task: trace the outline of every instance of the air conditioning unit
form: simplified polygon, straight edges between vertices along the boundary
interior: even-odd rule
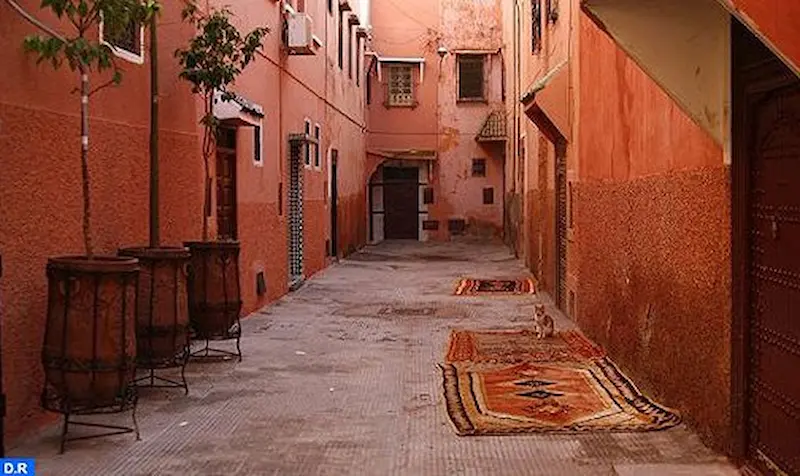
[[[307,13],[297,13],[287,18],[287,47],[290,54],[301,55],[314,55],[314,47],[312,25],[312,19]]]

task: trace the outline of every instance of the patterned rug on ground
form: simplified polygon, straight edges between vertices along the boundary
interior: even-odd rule
[[[459,281],[455,290],[455,295],[473,296],[480,295],[516,295],[535,294],[535,282],[532,278],[510,279],[482,279],[464,278]]]
[[[541,341],[529,330],[509,331],[452,331],[446,362],[442,367],[446,408],[458,435],[495,435],[529,433],[568,433],[590,431],[649,431],[667,429],[680,423],[679,414],[647,399],[598,347],[577,331],[564,331]]]

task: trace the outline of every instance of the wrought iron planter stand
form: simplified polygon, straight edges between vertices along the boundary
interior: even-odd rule
[[[160,248],[127,248],[119,251],[119,255],[136,257],[140,264],[137,325],[137,368],[146,373],[135,380],[136,386],[155,388],[182,388],[188,395],[188,385],[185,378],[185,369],[189,356],[189,327],[187,270],[190,257],[189,249],[181,247],[164,247]],[[180,381],[155,374],[156,370],[180,368]]]
[[[60,448],[62,454],[67,442],[133,432],[139,440],[136,412],[138,397],[134,383],[136,350],[135,323],[137,311],[138,277],[139,272],[138,261],[132,258],[106,257],[64,257],[50,259],[47,266],[48,284],[48,307],[42,361],[45,372],[45,383],[40,404],[44,409],[62,414],[64,418]],[[73,416],[120,413],[131,410],[132,427],[71,420]],[[101,433],[69,438],[69,429],[72,425],[109,430]]]
[[[240,312],[242,307],[239,278],[239,243],[235,241],[221,241],[219,242],[188,242],[184,244],[191,250],[191,262],[189,270],[189,306],[192,342],[205,341],[202,348],[190,354],[191,358],[202,361],[217,361],[235,357],[242,361]],[[210,341],[235,340],[236,352],[210,347]]]

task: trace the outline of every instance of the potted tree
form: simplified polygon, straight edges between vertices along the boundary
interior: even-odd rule
[[[102,22],[105,36],[118,39],[130,25],[147,20],[151,13],[147,5],[138,0],[43,0],[42,5],[63,21],[60,26],[71,26],[70,33],[63,33],[41,22],[12,0],[5,1],[24,18],[41,30],[42,34],[28,36],[24,41],[25,50],[36,55],[38,63],[47,62],[55,68],[65,65],[78,75],[81,119],[80,154],[83,214],[84,255],[56,257],[48,260],[48,307],[42,358],[45,374],[42,404],[44,408],[65,415],[61,443],[62,453],[66,441],[87,437],[68,438],[69,424],[104,428],[112,434],[134,432],[139,437],[135,414],[137,397],[134,385],[136,343],[134,331],[139,264],[135,258],[96,255],[91,232],[91,187],[89,161],[89,104],[92,97],[105,88],[120,83],[122,76],[109,46],[99,41],[94,35]],[[99,413],[119,412],[132,409],[133,428],[69,420],[72,416]],[[91,89],[90,76],[101,75],[105,78],[97,87]]]
[[[187,270],[190,254],[185,246],[176,247],[162,246],[160,236],[159,195],[159,150],[158,131],[159,107],[157,19],[160,6],[155,0],[146,0],[148,8],[155,13],[150,16],[148,25],[150,42],[150,145],[149,149],[150,167],[149,200],[149,242],[147,246],[124,248],[119,251],[118,255],[138,258],[140,264],[138,310],[136,330],[137,342],[137,367],[147,373],[136,380],[137,385],[143,387],[178,387],[189,393],[185,377],[185,368],[189,355],[189,327],[187,285]],[[155,374],[156,369],[180,368],[180,382]]]
[[[193,355],[199,357],[212,357],[210,350],[222,356],[235,355],[241,360],[239,317],[242,305],[239,282],[239,242],[234,240],[211,240],[209,234],[209,217],[211,213],[211,190],[213,182],[211,174],[211,159],[216,155],[216,142],[221,122],[214,116],[214,103],[216,94],[222,102],[232,100],[235,96],[229,89],[235,80],[252,61],[269,29],[262,27],[256,28],[243,36],[231,22],[232,12],[226,8],[212,8],[202,11],[194,0],[188,2],[182,17],[196,28],[196,35],[185,48],[178,49],[175,54],[182,68],[179,76],[191,84],[193,93],[200,95],[203,105],[203,115],[200,121],[203,129],[202,155],[204,163],[204,195],[202,240],[184,243],[191,251],[189,282],[189,308],[192,331],[195,339],[205,341],[205,348]],[[236,339],[237,353],[209,348],[209,341]]]

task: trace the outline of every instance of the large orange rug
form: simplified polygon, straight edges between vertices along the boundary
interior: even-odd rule
[[[495,435],[508,434],[597,431],[644,431],[665,429],[679,424],[680,418],[676,413],[649,400],[619,370],[604,354],[602,350],[576,331],[561,332],[540,342],[530,330],[515,331],[454,331],[451,335],[446,364],[442,366],[447,411],[459,435]]]
[[[516,295],[535,294],[535,282],[532,278],[512,279],[480,279],[466,278],[460,280],[457,285],[454,294],[466,296],[489,295]]]

